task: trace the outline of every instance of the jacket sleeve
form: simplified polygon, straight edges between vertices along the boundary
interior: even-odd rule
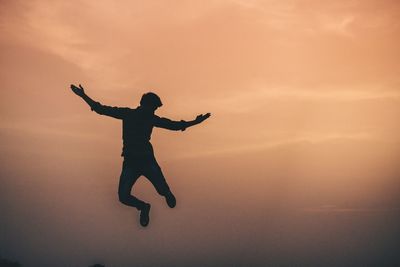
[[[183,131],[185,130],[187,126],[187,122],[182,120],[180,121],[174,121],[167,118],[164,118],[156,116],[154,118],[154,126],[156,127],[163,128],[165,129],[178,131],[179,130]]]
[[[129,112],[130,109],[129,108],[121,107],[113,107],[100,104],[102,103],[96,102],[91,106],[91,108],[92,110],[101,115],[109,116],[118,119],[122,119],[126,117]]]

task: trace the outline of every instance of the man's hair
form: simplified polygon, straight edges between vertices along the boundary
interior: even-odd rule
[[[141,97],[140,105],[144,106],[161,107],[162,105],[162,104],[161,100],[159,96],[152,92],[148,92],[148,93],[143,94],[142,99]]]

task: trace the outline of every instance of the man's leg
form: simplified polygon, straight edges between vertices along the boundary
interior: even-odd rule
[[[128,161],[124,160],[123,167],[120,178],[119,185],[118,193],[120,202],[126,205],[134,207],[141,211],[140,216],[140,224],[143,226],[147,226],[149,222],[149,218],[150,204],[146,203],[139,199],[131,195],[131,190],[134,184],[141,175],[137,168],[133,165],[128,164]]]
[[[124,161],[123,167],[120,178],[118,192],[120,202],[126,205],[134,207],[140,210],[143,208],[146,203],[135,197],[131,195],[131,190],[134,184],[140,176],[140,173],[136,170],[134,168],[130,167]]]
[[[165,197],[167,203],[170,208],[172,208],[176,206],[176,201],[175,197],[172,193],[167,183],[160,167],[156,161],[155,158],[153,162],[152,160],[151,162],[146,164],[143,175],[151,182],[159,194]]]

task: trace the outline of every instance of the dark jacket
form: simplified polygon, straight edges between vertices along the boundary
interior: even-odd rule
[[[92,110],[99,114],[109,116],[117,119],[121,119],[123,123],[123,145],[122,156],[127,157],[153,154],[153,150],[150,141],[153,127],[157,127],[172,130],[185,130],[188,125],[186,121],[175,121],[165,118],[160,117],[150,112],[146,112],[143,108],[139,107],[135,109],[124,107],[114,107],[103,105],[96,101],[96,104],[92,106]]]

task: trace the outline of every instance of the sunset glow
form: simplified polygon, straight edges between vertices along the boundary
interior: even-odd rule
[[[96,263],[117,267],[140,266],[247,266],[400,266],[399,246],[400,204],[400,1],[236,0],[184,1],[100,1],[0,0],[0,136],[0,208],[1,212],[0,257],[20,262],[24,267],[85,266]],[[164,105],[157,111],[157,115],[177,120],[191,120],[201,113],[212,112],[212,117],[203,124],[179,133],[155,128],[151,139],[157,158],[178,200],[176,210],[168,209],[147,180],[141,178],[134,188],[135,194],[152,203],[152,222],[148,229],[139,228],[136,211],[118,203],[117,188],[122,162],[121,121],[97,115],[68,88],[71,83],[82,84],[93,99],[112,106],[137,107],[143,93],[153,91],[160,96]]]

